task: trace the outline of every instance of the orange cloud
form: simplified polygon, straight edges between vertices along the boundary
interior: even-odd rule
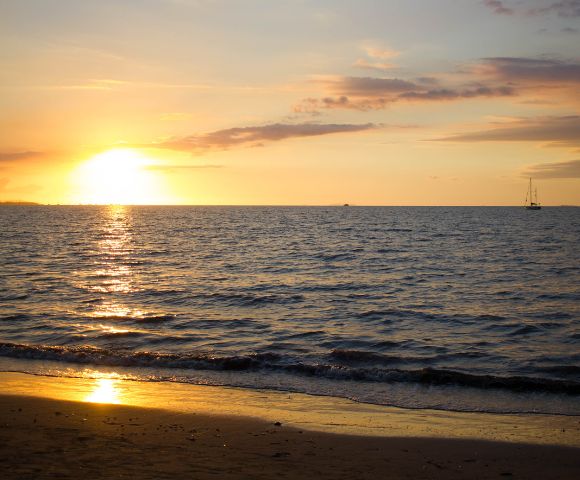
[[[395,65],[391,63],[381,62],[372,62],[366,59],[359,59],[352,65],[358,68],[364,69],[373,70],[383,71],[391,69],[395,67]]]
[[[261,146],[263,142],[275,142],[293,138],[318,136],[332,134],[357,132],[379,128],[374,124],[370,123],[364,124],[318,124],[314,123],[288,124],[277,123],[261,126],[239,127],[220,130],[204,134],[175,138],[156,144],[155,147],[183,151],[222,150],[236,147]]]
[[[480,97],[506,97],[516,95],[516,91],[513,87],[506,85],[487,85],[476,82],[455,86],[440,86],[436,80],[429,77],[412,81],[395,78],[349,77],[336,77],[325,80],[319,80],[328,91],[334,94],[320,98],[306,98],[294,106],[294,111],[300,113],[315,113],[323,109],[351,109],[363,111],[384,109],[390,104],[397,102],[406,101],[424,102],[469,99]]]
[[[333,76],[318,77],[313,83],[322,87],[323,96],[304,98],[293,107],[295,112],[314,114],[326,109],[350,109],[363,111],[384,109],[390,104],[403,101],[424,102],[461,100],[479,98],[526,96],[525,101],[533,100],[537,102],[539,97],[559,95],[577,104],[578,99],[577,90],[580,85],[580,62],[547,57],[536,58],[520,57],[489,57],[456,71],[439,76],[442,80],[432,76],[413,78]]]
[[[21,151],[17,152],[0,152],[0,164],[5,164],[15,162],[43,157],[46,153],[35,151]]]
[[[531,118],[524,118],[503,124],[495,124],[490,128],[478,131],[458,134],[436,139],[438,141],[465,142],[530,142],[545,143],[551,146],[573,148],[580,147],[580,116],[551,116]]]
[[[580,84],[580,63],[576,61],[569,61],[553,58],[504,57],[492,57],[483,59],[483,62],[475,66],[474,72],[486,75],[490,75],[502,80],[507,81],[526,83],[540,82],[554,84]]]
[[[580,178],[580,160],[573,160],[554,163],[548,163],[533,165],[524,174],[524,176],[529,177],[550,179],[563,178]]]
[[[366,46],[364,50],[368,58],[366,59],[359,59],[352,65],[358,68],[382,71],[388,70],[396,67],[396,65],[387,61],[400,55],[400,52],[386,48],[380,48],[372,46]]]

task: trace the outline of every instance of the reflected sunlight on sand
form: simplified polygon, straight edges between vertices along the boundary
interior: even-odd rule
[[[95,380],[94,390],[84,399],[85,402],[96,403],[118,404],[122,403],[120,397],[120,392],[118,382],[118,380],[110,378],[101,378]]]

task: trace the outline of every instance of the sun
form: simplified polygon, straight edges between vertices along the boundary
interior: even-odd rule
[[[123,148],[107,150],[95,155],[85,162],[75,171],[73,180],[78,194],[77,203],[92,204],[116,204],[133,205],[157,203],[160,191],[160,179],[148,167],[154,162],[136,150]]]

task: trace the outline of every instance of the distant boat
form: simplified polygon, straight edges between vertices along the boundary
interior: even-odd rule
[[[525,206],[526,210],[540,210],[542,205],[538,202],[537,193],[537,187],[534,191],[532,188],[532,180],[530,177],[529,183],[529,187],[526,195]]]

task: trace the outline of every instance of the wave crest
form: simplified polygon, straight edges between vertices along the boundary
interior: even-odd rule
[[[166,368],[198,370],[255,371],[262,369],[347,381],[392,382],[408,382],[426,385],[453,385],[484,389],[501,389],[519,392],[544,392],[580,395],[580,382],[569,380],[554,380],[535,377],[513,376],[507,377],[471,374],[445,369],[428,368],[404,370],[396,368],[358,367],[330,364],[285,363],[285,358],[275,353],[254,353],[236,356],[219,356],[202,352],[196,352],[184,354],[140,351],[113,350],[89,346],[55,346],[0,343],[0,356],[24,359],[49,360],[74,363],[110,366]],[[360,357],[361,352],[351,353],[343,351],[334,355],[345,357]]]

